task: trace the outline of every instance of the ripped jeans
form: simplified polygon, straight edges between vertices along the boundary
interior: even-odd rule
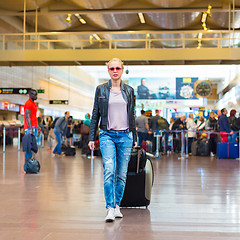
[[[133,138],[132,133],[127,130],[122,130],[118,131],[114,130],[110,130],[106,131],[100,130],[99,136],[100,148],[102,154],[104,173],[104,191],[106,203],[106,208],[119,206],[123,196],[125,187],[127,171],[128,167],[128,163],[130,159],[130,156],[133,143]]]

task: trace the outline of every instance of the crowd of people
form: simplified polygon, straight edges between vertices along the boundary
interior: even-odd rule
[[[160,116],[159,110],[155,110],[155,116],[146,116],[146,112],[142,109],[141,114],[136,120],[136,125],[138,137],[138,144],[144,148],[148,151],[155,153],[156,151],[156,134],[161,135],[159,143],[159,149],[164,155],[169,149],[169,136],[171,136],[173,140],[171,145],[171,149],[177,153],[181,151],[181,130],[185,130],[187,132],[187,136],[188,142],[187,141],[188,151],[189,155],[191,155],[191,150],[192,144],[195,140],[203,138],[208,138],[209,140],[210,155],[214,156],[216,153],[217,142],[236,142],[238,133],[240,129],[240,118],[236,116],[236,110],[232,109],[229,116],[227,116],[228,112],[226,108],[223,108],[216,113],[211,111],[206,119],[202,116],[195,118],[193,113],[189,113],[187,119],[185,115],[183,115],[179,118],[175,119],[171,118],[169,123],[165,118]],[[146,142],[151,147],[146,146]]]

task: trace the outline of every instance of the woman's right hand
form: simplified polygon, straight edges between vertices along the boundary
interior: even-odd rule
[[[95,141],[89,141],[88,145],[90,149],[90,150],[94,150],[95,148]]]

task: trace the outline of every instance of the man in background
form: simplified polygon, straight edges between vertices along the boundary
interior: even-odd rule
[[[145,112],[144,110],[141,110],[141,116],[137,118],[135,123],[136,125],[138,136],[138,145],[141,146],[142,142],[147,140],[148,136],[149,126],[148,122],[148,118],[146,117]]]
[[[219,118],[218,122],[220,130],[220,135],[222,139],[222,142],[228,142],[228,134],[232,135],[233,133],[233,131],[231,131],[229,122],[227,116],[226,117],[227,113],[228,113],[226,108],[222,108],[224,109],[221,109],[221,114],[222,114]]]
[[[35,138],[37,137],[38,129],[37,109],[37,106],[34,101],[37,100],[37,92],[35,89],[31,89],[29,92],[29,98],[26,102],[24,106],[24,124],[25,134],[30,134],[35,136]],[[29,152],[27,150],[25,153],[25,163],[27,159],[32,158],[32,151]]]
[[[61,152],[62,138],[66,131],[68,120],[70,114],[67,110],[67,112],[65,112],[65,116],[60,118],[57,120],[54,128],[54,132],[56,136],[57,144],[54,149],[53,152],[55,154],[61,156]]]

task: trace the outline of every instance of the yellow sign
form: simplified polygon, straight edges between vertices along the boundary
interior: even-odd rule
[[[191,83],[191,78],[183,78],[183,83]]]

